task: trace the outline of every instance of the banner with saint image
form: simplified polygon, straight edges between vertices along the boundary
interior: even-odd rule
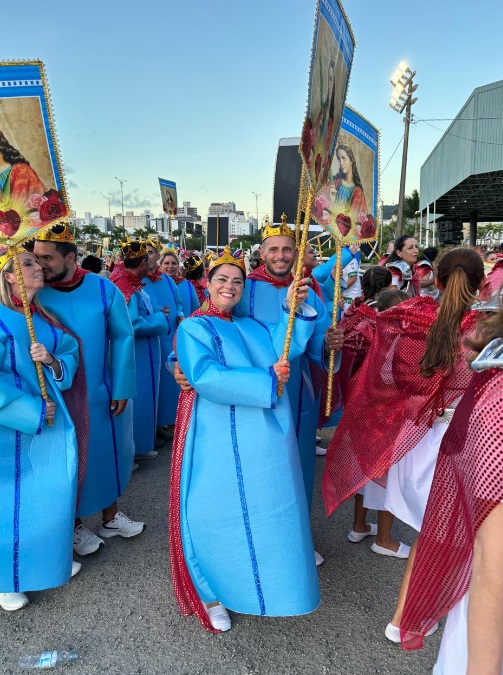
[[[308,104],[301,137],[300,150],[309,173],[309,182],[315,195],[328,180],[330,168],[343,112],[353,59],[355,42],[351,27],[339,0],[317,0],[316,16],[309,79]]]
[[[159,181],[163,207],[163,211],[170,216],[173,216],[177,214],[177,190],[175,182],[159,178]]]
[[[43,63],[39,61],[0,62],[0,242],[9,246],[28,239],[41,228],[57,223],[70,215],[61,162],[57,144],[46,76]]]

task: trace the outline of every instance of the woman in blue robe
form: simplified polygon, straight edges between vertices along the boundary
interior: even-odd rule
[[[175,251],[169,250],[162,254],[159,261],[159,265],[161,272],[165,274],[171,278],[177,286],[178,291],[181,299],[183,315],[187,318],[195,311],[199,308],[200,304],[197,298],[193,285],[181,275],[180,270],[179,259]]]
[[[53,324],[34,298],[36,291],[44,285],[42,270],[34,255],[26,252],[19,253],[24,282],[33,313],[33,321],[38,343],[32,346],[20,300],[20,294],[9,251],[0,258],[0,510],[0,606],[11,612],[29,603],[24,591],[38,591],[67,583],[72,573],[73,533],[77,491],[77,446],[74,426],[60,392],[70,388],[79,361],[77,340]],[[49,402],[42,400],[34,360],[42,361]],[[53,425],[47,423],[52,417]]]
[[[225,607],[237,612],[266,616],[293,616],[314,611],[319,603],[319,591],[307,502],[291,410],[286,389],[281,397],[277,397],[277,384],[286,382],[290,365],[279,356],[283,349],[288,310],[274,328],[250,318],[232,318],[232,308],[240,299],[244,285],[244,269],[227,252],[213,264],[208,279],[209,301],[191,318],[181,323],[177,332],[176,351],[180,366],[195,391],[181,394],[174,441],[170,493],[170,548],[172,576],[176,596],[183,614],[195,613],[207,630],[228,630],[231,623]],[[303,351],[314,327],[317,312],[303,304],[297,316],[290,354],[293,358]]]

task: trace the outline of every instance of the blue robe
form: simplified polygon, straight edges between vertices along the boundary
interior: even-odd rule
[[[60,392],[70,387],[78,365],[78,345],[75,339],[50,325],[35,312],[33,319],[37,340],[60,360],[63,373],[59,381],[55,380],[51,368],[43,367],[49,398],[57,405],[53,427],[44,422],[45,404],[41,397],[35,365],[30,356],[30,341],[25,316],[0,304],[0,592],[18,592],[42,590],[64,584],[70,578],[73,553],[73,535],[77,489],[77,446],[74,427]]]
[[[137,395],[133,403],[133,430],[136,455],[142,455],[154,449],[157,423],[157,405],[159,389],[160,367],[160,349],[159,336],[166,335],[169,329],[165,314],[159,311],[154,312],[149,296],[142,290],[137,290],[131,297],[128,304],[129,313],[134,332],[134,340],[136,371],[136,385]]]
[[[96,513],[114,503],[124,491],[130,479],[134,457],[134,447],[132,431],[133,410],[130,401],[122,415],[114,417],[110,408],[111,400],[130,399],[136,395],[133,331],[124,297],[118,288],[109,280],[94,274],[87,274],[78,288],[64,292],[46,286],[39,294],[40,302],[81,340],[86,379],[90,421],[90,432],[86,476],[77,513],[79,518]]]
[[[318,418],[318,405],[315,399],[309,367],[310,360],[321,368],[326,369],[324,357],[324,335],[331,322],[323,303],[313,291],[309,288],[308,304],[316,310],[317,316],[313,333],[307,344],[304,355],[291,359],[291,373],[287,386],[297,438],[308,504],[311,505],[314,481],[316,454],[316,433]],[[283,304],[287,294],[287,288],[277,288],[265,281],[247,280],[242,298],[235,309],[235,316],[248,316],[271,325],[277,325],[284,311]],[[336,359],[336,370],[338,368],[340,357]]]
[[[175,425],[176,412],[180,390],[171,373],[164,365],[173,349],[173,340],[178,324],[178,318],[184,318],[181,298],[174,281],[167,274],[162,274],[162,279],[155,281],[146,278],[144,291],[149,295],[154,310],[159,311],[162,307],[169,306],[170,312],[166,318],[169,331],[166,335],[160,336],[161,359],[160,380],[158,403],[157,426]]]
[[[177,288],[181,298],[184,317],[188,317],[199,308],[200,304],[193,286],[186,278],[177,284]]]
[[[177,335],[177,353],[181,368],[197,392],[184,447],[180,496],[182,538],[185,558],[194,584],[201,599],[206,602],[218,600],[233,611],[258,615],[283,616],[303,614],[313,611],[319,603],[319,591],[307,504],[291,412],[286,392],[279,400],[276,394],[276,379],[271,367],[283,349],[284,326],[274,348],[269,331],[265,325],[246,318],[229,322],[213,317],[195,317],[180,323]],[[313,331],[314,321],[298,321],[298,330]],[[303,350],[293,339],[292,352]]]

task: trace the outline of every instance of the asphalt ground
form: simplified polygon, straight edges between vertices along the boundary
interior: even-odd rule
[[[261,675],[265,674],[412,675],[431,673],[439,647],[441,631],[426,640],[424,651],[408,653],[387,641],[383,633],[386,623],[392,616],[405,561],[375,555],[370,549],[370,538],[356,545],[345,538],[351,525],[352,503],[347,503],[329,519],[325,519],[320,488],[325,458],[317,458],[316,486],[312,514],[313,534],[316,548],[326,559],[319,569],[322,601],[318,610],[310,615],[296,618],[265,618],[232,614],[233,628],[228,632],[216,635],[206,633],[194,617],[183,618],[176,604],[170,581],[167,532],[167,497],[171,446],[168,442],[159,452],[159,458],[141,463],[120,502],[120,508],[133,518],[147,522],[146,532],[132,539],[110,538],[97,553],[81,558],[82,571],[63,588],[29,594],[30,604],[22,610],[10,613],[0,610],[0,673],[10,674],[21,672],[16,662],[21,654],[36,654],[49,649],[76,650],[78,657],[76,664],[66,668],[75,675],[172,675]],[[401,523],[395,523],[393,535],[410,545],[415,533]],[[97,515],[84,521],[93,531],[97,531],[100,519]],[[325,430],[322,443],[326,446],[332,430]]]

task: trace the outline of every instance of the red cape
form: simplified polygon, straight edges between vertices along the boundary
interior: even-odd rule
[[[503,284],[503,260],[498,260],[494,265],[492,269],[486,277],[484,285],[481,289],[479,295],[479,300],[484,301],[488,300],[500,289]]]
[[[139,290],[146,285],[127,269],[123,267],[120,268],[116,266],[115,271],[110,275],[110,280],[120,289],[128,304],[132,295],[138,290]]]

